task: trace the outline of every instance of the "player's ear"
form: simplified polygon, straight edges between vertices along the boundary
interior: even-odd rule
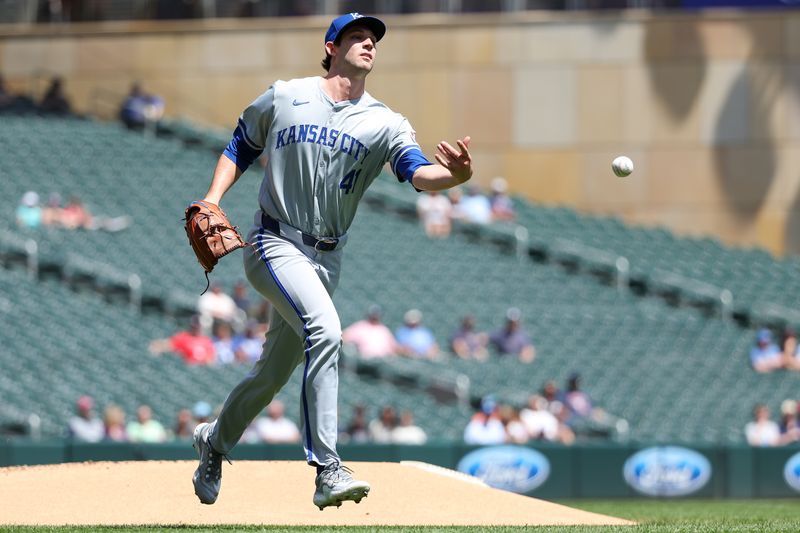
[[[335,56],[334,51],[338,48],[333,41],[329,41],[325,43],[325,53],[331,56]]]

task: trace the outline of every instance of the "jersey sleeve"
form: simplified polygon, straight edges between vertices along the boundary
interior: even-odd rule
[[[403,118],[399,126],[392,137],[389,152],[389,161],[392,171],[399,181],[410,183],[414,173],[419,167],[432,164],[423,154],[420,147],[416,141],[415,131],[413,129],[407,119]]]
[[[274,87],[270,87],[267,91],[254,100],[244,111],[239,119],[231,140],[223,153],[243,172],[260,156],[264,149],[268,132],[269,125],[272,119],[274,99]]]

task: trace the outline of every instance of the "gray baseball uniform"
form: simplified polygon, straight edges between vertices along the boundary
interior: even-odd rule
[[[236,444],[249,423],[267,405],[288,380],[296,366],[303,365],[301,420],[306,461],[319,466],[340,460],[336,451],[338,384],[338,358],[341,345],[341,324],[331,297],[338,283],[342,249],[362,195],[388,161],[399,180],[409,182],[418,166],[430,164],[420,150],[409,122],[365,92],[359,99],[335,102],[322,90],[320,76],[277,82],[243,112],[232,140],[224,154],[243,170],[265,150],[269,158],[260,192],[258,212],[247,240],[255,245],[244,252],[244,269],[251,284],[274,305],[272,324],[259,362],[229,395],[209,439],[213,448],[225,454]]]

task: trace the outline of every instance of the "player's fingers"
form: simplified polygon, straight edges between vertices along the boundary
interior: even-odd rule
[[[443,147],[445,155],[446,155],[452,158],[456,158],[460,155],[458,151],[451,145],[447,141],[443,141],[439,144]]]
[[[471,156],[469,152],[467,144],[460,140],[457,140],[457,144],[461,150],[461,154],[459,155],[465,156],[466,160],[471,160]]]
[[[449,165],[451,161],[458,157],[456,156],[452,156],[441,144],[437,146],[439,153],[434,155],[439,155],[448,163],[445,166]]]
[[[438,154],[434,154],[434,156],[437,162],[441,165],[445,167],[449,167],[449,161],[447,160],[439,154],[437,153]]]

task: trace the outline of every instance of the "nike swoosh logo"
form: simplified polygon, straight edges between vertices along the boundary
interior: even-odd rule
[[[298,102],[295,98],[292,103],[294,107],[295,106],[298,106],[306,104],[310,103],[307,101]]]

